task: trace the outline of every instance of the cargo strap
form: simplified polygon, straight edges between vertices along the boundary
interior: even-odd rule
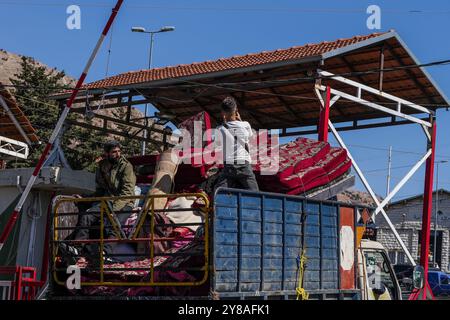
[[[297,258],[298,278],[298,282],[296,290],[297,296],[297,300],[308,300],[309,295],[303,287],[305,270],[307,259],[306,253],[305,238],[305,229],[307,212],[303,211],[301,217],[301,246],[302,250],[300,255]],[[306,209],[306,201],[304,205]]]
[[[299,270],[298,275],[299,273],[298,283],[298,287],[296,288],[297,298],[296,300],[308,300],[309,298],[309,294],[303,287],[304,272],[305,266],[307,259],[304,248],[300,257],[298,257],[298,266]]]

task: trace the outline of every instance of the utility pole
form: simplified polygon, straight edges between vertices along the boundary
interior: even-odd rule
[[[386,193],[386,197],[388,196],[390,192],[390,188],[391,172],[392,153],[392,146],[389,147],[388,160],[388,167],[387,180]]]
[[[154,32],[150,32],[150,45],[149,56],[148,69],[150,70],[152,66],[152,56],[154,40]],[[148,126],[148,103],[146,103],[145,106],[144,116],[145,118],[145,125],[146,129]],[[145,139],[144,141],[142,141],[141,154],[143,157],[146,153],[146,141]],[[147,139],[148,135],[148,133],[147,129],[143,130],[144,138]]]
[[[131,31],[140,33],[149,34],[150,36],[150,47],[149,52],[148,69],[150,70],[152,66],[152,59],[154,40],[154,35],[158,33],[170,32],[175,30],[175,27],[171,26],[166,26],[159,29],[160,30],[151,31],[147,31],[145,28],[141,27],[132,27]],[[145,126],[146,128],[148,125],[148,103],[146,103],[144,112]],[[141,151],[141,155],[145,155],[146,153],[146,141],[145,139],[142,143]],[[147,139],[148,132],[147,129],[144,129],[143,134],[144,138]]]

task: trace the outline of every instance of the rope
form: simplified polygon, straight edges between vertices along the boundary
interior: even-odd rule
[[[303,247],[301,256],[297,257],[298,266],[299,270],[298,285],[296,289],[297,297],[296,301],[297,300],[308,300],[309,298],[309,293],[303,288],[304,272],[306,264],[307,259],[306,254],[306,249],[304,249]]]
[[[301,219],[301,246],[302,250],[301,255],[297,256],[298,279],[298,284],[296,290],[297,296],[297,300],[309,300],[309,293],[303,288],[304,278],[304,273],[306,266],[307,258],[306,256],[305,237],[306,211],[306,203],[307,201],[305,197],[304,207]]]
[[[107,78],[109,74],[109,70],[110,66],[112,46],[113,39],[114,25],[111,26],[110,36],[107,54],[107,58],[105,74],[105,78]],[[106,93],[106,89],[104,88],[102,93],[102,97],[100,102],[97,108],[97,112],[98,111],[104,106],[105,97]]]

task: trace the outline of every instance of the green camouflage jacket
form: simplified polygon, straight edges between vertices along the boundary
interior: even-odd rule
[[[131,163],[122,156],[114,166],[106,159],[100,161],[96,173],[96,187],[95,196],[99,197],[120,196],[135,196],[135,191],[136,177]],[[122,200],[117,200],[113,202],[113,211],[119,211],[127,205],[133,206],[135,200],[131,199],[126,199]]]

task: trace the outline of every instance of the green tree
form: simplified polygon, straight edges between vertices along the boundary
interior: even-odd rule
[[[35,165],[47,141],[49,140],[52,130],[58,118],[59,110],[53,101],[48,100],[48,96],[60,90],[61,82],[65,75],[64,72],[59,72],[55,69],[49,70],[44,66],[39,65],[31,57],[22,57],[20,73],[14,74],[14,78],[10,79],[15,88],[15,96],[21,108],[35,129],[42,144],[33,146],[30,151],[30,154],[27,160],[18,160],[13,162],[9,162],[8,166],[13,167],[29,167]]]
[[[139,155],[141,151],[141,143],[137,140],[132,138],[132,133],[129,127],[123,124],[118,123],[117,126],[116,131],[120,131],[126,133],[130,135],[129,137],[122,137],[117,139],[121,141],[122,147],[122,152],[126,155]],[[118,108],[112,111],[112,115],[116,118],[120,120],[125,120],[127,115],[125,114],[127,113],[125,108]]]

